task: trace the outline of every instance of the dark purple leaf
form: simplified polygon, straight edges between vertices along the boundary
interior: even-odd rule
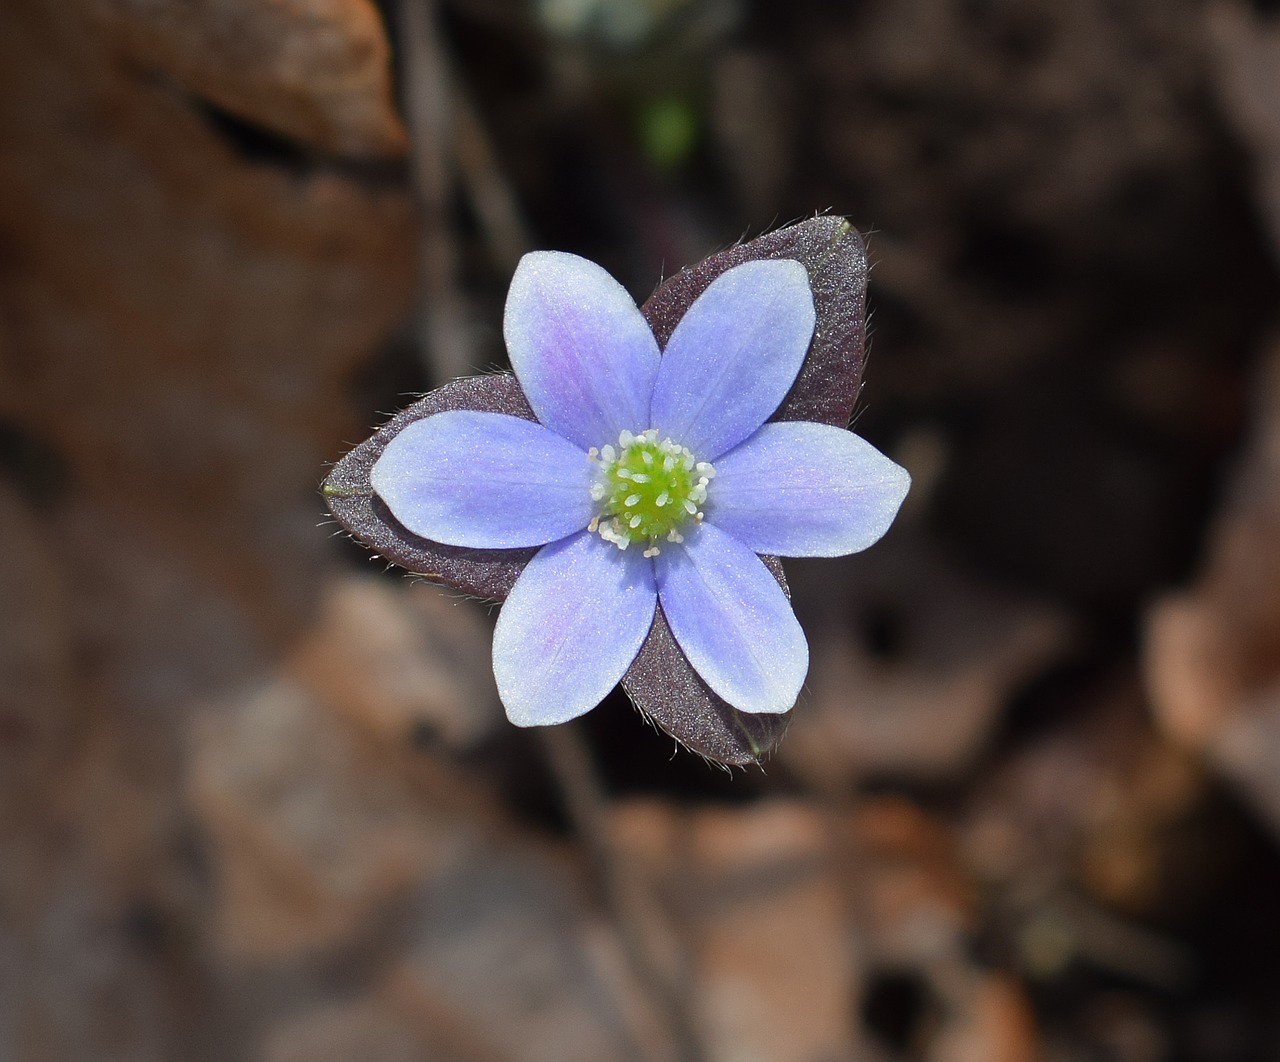
[[[790,721],[792,712],[781,715],[741,713],[734,709],[710,690],[688,661],[672,635],[659,604],[652,627],[640,651],[622,681],[623,688],[637,708],[652,722],[685,746],[708,759],[730,766],[742,766],[759,763],[780,741]],[[789,592],[779,560],[767,556],[761,558],[789,596]]]
[[[698,296],[721,273],[744,262],[766,259],[795,259],[808,270],[816,311],[815,339],[794,386],[772,419],[814,421],[847,428],[860,387],[865,354],[865,307],[868,267],[865,245],[859,233],[843,217],[823,216],[775,231],[712,256],[677,273],[661,285],[641,308],[663,349],[680,319]]]
[[[440,388],[395,415],[389,422],[337,463],[323,485],[323,493],[330,512],[350,533],[378,554],[408,570],[468,594],[497,601],[505,599],[525,565],[536,552],[536,548],[492,550],[447,546],[415,535],[400,524],[370,486],[370,472],[390,440],[411,423],[442,411],[463,410],[504,413],[530,420],[536,420],[514,376],[506,373],[456,380]]]

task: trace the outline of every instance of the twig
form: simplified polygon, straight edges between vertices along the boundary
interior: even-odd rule
[[[521,256],[534,246],[514,192],[503,175],[495,152],[479,114],[464,87],[455,78],[453,82],[453,114],[456,133],[455,148],[461,179],[495,259],[505,272],[512,272]]]
[[[400,0],[395,7],[402,60],[403,102],[412,148],[411,169],[414,188],[422,213],[419,246],[420,293],[419,326],[420,355],[429,377],[439,383],[469,373],[475,362],[463,299],[456,284],[457,266],[449,207],[452,185],[448,155],[453,136],[450,80],[447,62],[435,28],[435,6],[432,0]]]
[[[686,995],[680,992],[675,972],[667,972],[659,955],[658,929],[651,899],[636,878],[625,871],[610,834],[607,818],[606,797],[588,751],[574,723],[540,729],[544,749],[576,831],[596,865],[605,898],[618,928],[633,972],[669,1026],[680,1062],[703,1062],[705,1054],[701,1046]]]

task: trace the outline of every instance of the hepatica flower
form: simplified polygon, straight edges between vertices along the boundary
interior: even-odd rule
[[[807,271],[796,260],[750,261],[724,272],[692,303],[661,353],[652,330],[625,290],[600,267],[570,254],[536,251],[518,264],[506,303],[504,332],[512,367],[537,421],[475,410],[450,410],[417,421],[395,435],[372,468],[371,486],[401,524],[416,535],[447,545],[485,549],[538,547],[501,609],[494,636],[493,668],[510,721],[523,726],[563,723],[595,707],[627,672],[651,629],[659,602],[675,641],[708,688],[739,712],[783,714],[794,706],[809,666],[806,640],[779,583],[757,555],[836,556],[864,549],[883,535],[908,491],[907,473],[852,432],[819,422],[767,423],[796,380],[814,333],[815,311]]]
[[[560,723],[594,708],[619,681],[645,716],[697,752],[725,763],[755,763],[779,741],[808,670],[808,646],[791,608],[778,556],[836,556],[864,549],[884,534],[910,486],[906,472],[846,429],[862,377],[866,257],[861,238],[843,218],[821,217],[774,232],[714,256],[666,281],[640,309],[602,268],[572,255],[545,251],[525,256],[515,272],[505,309],[504,332],[514,372],[453,381],[403,411],[336,465],[323,488],[331,511],[354,535],[404,567],[475,595],[501,600],[492,658],[500,696],[513,723],[524,726]]]

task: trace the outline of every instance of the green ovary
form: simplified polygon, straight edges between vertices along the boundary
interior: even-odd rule
[[[646,557],[659,553],[658,541],[682,542],[681,528],[690,522],[700,522],[709,484],[715,473],[710,463],[697,461],[689,450],[669,439],[659,439],[657,431],[652,428],[638,435],[623,430],[617,446],[607,445],[588,454],[599,466],[599,475],[591,494],[600,509],[589,529],[624,550],[633,542],[647,542]]]

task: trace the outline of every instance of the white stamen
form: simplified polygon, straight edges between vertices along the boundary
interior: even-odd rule
[[[617,457],[617,452],[613,446],[607,444],[600,449],[600,455],[606,463],[613,463]]]
[[[599,528],[599,533],[602,539],[613,544],[620,550],[625,550],[630,543],[630,537],[624,533],[620,531],[616,519],[607,523],[601,524]]]
[[[642,521],[642,517],[639,515],[635,515],[630,518],[629,524],[630,528],[634,529],[638,527]]]
[[[659,494],[655,500],[655,505],[658,507],[662,507],[666,505],[669,499],[669,494],[665,490]]]
[[[631,476],[632,481],[638,483],[649,483],[652,477],[647,473],[633,472]]]
[[[686,499],[683,503],[685,509],[691,516],[697,512],[697,508],[694,502],[690,499]]]
[[[595,447],[590,447],[587,453],[588,458],[593,462],[597,460],[599,456],[599,449]]]
[[[646,558],[650,558],[658,556],[660,554],[660,550],[657,546],[652,546],[643,552],[642,556]]]
[[[619,435],[619,444],[621,448],[625,449],[631,446],[635,440],[635,437],[629,430],[623,429]]]
[[[591,520],[587,528],[590,533],[594,533],[598,531],[600,526],[600,519],[598,516],[594,516]]]
[[[624,501],[624,506],[629,508],[635,506],[640,500],[640,494],[630,494]]]

